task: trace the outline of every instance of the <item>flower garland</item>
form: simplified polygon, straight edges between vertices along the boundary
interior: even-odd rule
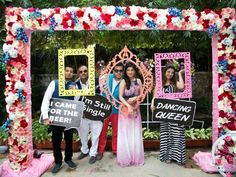
[[[180,10],[176,8],[160,9],[149,9],[145,7],[132,6],[122,7],[109,6],[95,7],[94,6],[81,8],[75,7],[41,9],[33,8],[24,9],[22,8],[6,8],[6,21],[7,35],[6,42],[3,46],[3,67],[7,70],[6,81],[6,90],[5,92],[7,105],[8,117],[13,121],[9,131],[9,139],[10,153],[9,158],[12,169],[18,170],[27,168],[32,159],[32,153],[29,149],[28,141],[29,127],[28,122],[29,118],[26,113],[29,108],[25,102],[27,95],[27,91],[25,87],[26,77],[26,49],[28,47],[28,38],[26,30],[34,31],[37,30],[48,30],[51,36],[55,30],[151,30],[184,30],[207,31],[210,37],[215,33],[218,35],[218,67],[219,89],[218,93],[219,119],[219,133],[220,135],[230,130],[235,130],[236,126],[234,122],[235,118],[236,102],[236,85],[235,81],[236,73],[236,21],[234,20],[235,14],[234,9],[226,8],[217,11],[213,11],[209,9],[199,12],[194,9]]]

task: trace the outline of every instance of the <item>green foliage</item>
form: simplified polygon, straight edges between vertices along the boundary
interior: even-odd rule
[[[49,126],[41,124],[38,119],[34,119],[32,123],[32,133],[33,141],[41,143],[41,142],[43,143],[47,141],[51,140],[51,134],[48,134],[48,128]]]
[[[206,114],[211,114],[212,110],[212,99],[209,97],[200,97],[198,98],[194,98],[193,101],[196,101],[196,106],[197,104],[196,111],[198,112]]]
[[[5,128],[0,127],[0,138],[1,140],[2,138],[3,142],[7,141],[8,137],[9,133],[8,135],[8,130],[4,129]]]
[[[185,137],[187,138],[194,139],[192,140],[197,139],[211,139],[212,137],[212,128],[210,127],[206,129],[201,128],[203,129],[198,129],[192,128],[190,129],[185,131]]]
[[[143,130],[143,137],[146,141],[146,139],[151,140],[156,140],[160,139],[160,133],[157,131],[152,131],[149,129],[145,128],[141,129]]]

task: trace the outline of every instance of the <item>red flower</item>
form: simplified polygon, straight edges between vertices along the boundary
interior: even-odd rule
[[[25,76],[22,75],[20,79],[22,82],[25,82]]]
[[[29,13],[30,12],[34,12],[36,10],[32,7],[30,8],[28,8]]]
[[[131,13],[130,8],[131,7],[127,6],[125,11],[129,16]]]
[[[137,16],[140,20],[144,20],[143,16],[146,14],[143,12],[139,12],[138,11]]]
[[[229,34],[224,34],[220,33],[219,36],[220,36],[220,40],[224,40],[225,38],[229,36]]]
[[[70,18],[71,20],[71,16],[70,13],[67,12],[63,17],[63,20],[68,21]]]
[[[89,30],[90,28],[90,27],[87,23],[83,21],[83,26],[85,30]]]
[[[69,27],[67,22],[68,21],[63,19],[62,23],[63,27],[63,28],[67,29]]]
[[[201,13],[200,12],[196,12],[196,16],[198,16],[198,20],[201,16]]]
[[[209,28],[209,20],[203,20],[203,25],[205,29]]]
[[[41,19],[37,19],[38,22],[41,27],[42,25],[43,20]]]
[[[23,18],[19,15],[17,15],[17,21],[23,20],[21,19]]]
[[[151,18],[155,19],[157,16],[157,14],[153,12],[149,12],[148,14]]]
[[[211,9],[206,9],[203,11],[207,14],[209,14],[211,11]]]
[[[189,22],[189,16],[188,16],[184,18],[185,22]]]
[[[167,15],[167,24],[171,23],[172,19],[172,16]]]
[[[15,146],[19,145],[18,144],[17,140],[15,138],[12,145]]]
[[[230,24],[229,19],[225,19],[224,27],[225,26],[227,28],[231,26],[231,22]]]
[[[92,20],[92,18],[90,14],[88,16],[90,20],[91,22]]]
[[[21,146],[19,146],[19,151],[22,151],[24,148]]]
[[[14,22],[9,22],[7,25],[10,27],[12,27],[12,26]]]
[[[234,63],[229,65],[228,66],[228,70],[230,71],[234,69],[235,68],[235,64]]]
[[[83,17],[84,13],[82,10],[78,10],[77,12],[77,16],[80,18],[81,17]]]
[[[134,20],[132,19],[130,23],[131,26],[137,26],[139,22],[139,20]]]
[[[20,126],[24,128],[25,128],[29,125],[28,124],[25,119],[24,119],[20,121]]]
[[[102,19],[105,23],[107,26],[111,21],[111,16],[107,14],[102,14],[101,17]]]
[[[57,8],[54,8],[55,13],[58,14],[60,13],[60,7],[55,7]]]

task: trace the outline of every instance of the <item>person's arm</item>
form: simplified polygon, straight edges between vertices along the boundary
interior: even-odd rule
[[[43,121],[45,124],[49,124],[50,123],[49,120],[48,112],[49,112],[50,99],[52,98],[53,93],[55,89],[55,82],[53,81],[52,80],[48,87],[44,95],[44,96],[41,107],[41,112],[43,117]]]
[[[156,109],[154,105],[154,101],[156,94],[156,90],[154,86],[155,91],[154,89],[154,93],[151,103],[151,110],[154,111]]]
[[[179,81],[177,81],[176,85],[179,90],[183,90],[185,86],[182,74],[184,71],[185,70],[180,70],[178,74],[179,76]]]
[[[120,84],[119,93],[119,98],[122,103],[126,106],[127,106],[129,114],[130,112],[130,115],[133,111],[133,107],[123,98],[124,91],[125,89],[125,85],[126,85],[124,80],[122,80]]]

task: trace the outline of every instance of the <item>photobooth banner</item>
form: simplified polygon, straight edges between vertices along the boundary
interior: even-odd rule
[[[235,112],[236,108],[236,32],[235,9],[229,8],[225,8],[215,11],[209,9],[199,12],[194,9],[181,10],[176,8],[158,9],[150,9],[145,7],[131,6],[124,7],[108,6],[94,7],[82,7],[54,8],[44,9],[30,8],[26,9],[20,8],[6,8],[5,12],[7,33],[6,42],[3,46],[3,62],[6,69],[6,88],[5,92],[6,98],[8,117],[13,121],[10,128],[8,141],[10,149],[8,158],[12,169],[18,171],[27,169],[33,160],[32,155],[31,101],[30,74],[30,36],[32,31],[48,30],[50,35],[57,30],[160,30],[177,30],[200,31],[206,31],[210,37],[216,35],[213,46],[216,47],[216,53],[213,52],[213,65],[213,89],[213,93],[215,97],[213,101],[213,116],[219,115],[213,118],[215,123],[217,123],[217,129],[214,127],[213,140],[217,138],[216,136],[224,134],[228,131],[236,129],[234,121],[236,114]]]

